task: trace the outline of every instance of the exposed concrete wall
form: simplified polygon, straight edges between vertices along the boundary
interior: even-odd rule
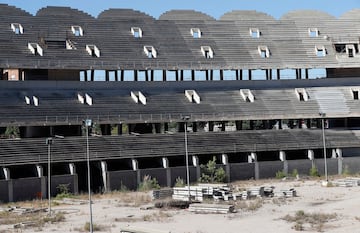
[[[0,203],[6,202],[5,203],[10,201],[9,198],[9,192],[8,185],[9,187],[9,182],[12,182],[8,180],[0,180]]]
[[[338,160],[336,159],[331,158],[327,158],[327,169],[328,175],[334,175],[338,174]],[[320,175],[325,175],[325,168],[324,159],[315,159],[315,163],[317,168]]]
[[[166,169],[162,168],[152,168],[148,169],[141,169],[140,172],[140,180],[142,183],[144,176],[149,175],[153,178],[156,178],[160,186],[165,187],[163,186],[167,186],[167,182]]]
[[[282,161],[265,161],[263,162],[258,162],[259,166],[259,178],[267,178],[274,177],[276,176],[276,172],[281,171],[283,171],[283,168],[284,166]]]
[[[255,178],[255,164],[253,163],[232,163],[234,164],[229,164],[230,166],[230,181],[241,180],[243,180]]]
[[[171,186],[174,186],[176,182],[176,179],[179,177],[183,179],[186,184],[186,167],[171,167],[170,170],[171,182]],[[192,172],[190,172],[190,177],[192,176]],[[196,171],[197,170],[193,171],[196,172]],[[191,171],[193,170],[188,170]]]
[[[18,201],[35,199],[40,197],[45,198],[46,190],[46,177],[32,177],[30,178],[24,178],[12,180],[13,184],[13,201]]]
[[[125,170],[127,171],[115,171],[107,172],[109,188],[109,190],[119,190],[123,187],[125,187],[128,189],[132,190],[136,190],[137,188],[137,171],[129,170]]]
[[[291,173],[295,169],[297,169],[298,173],[298,174],[303,175],[308,175],[311,167],[312,167],[312,161],[310,160],[288,160],[288,172]]]
[[[71,193],[76,194],[78,193],[78,178],[77,174],[73,175],[63,175],[51,176],[51,196],[56,196],[59,192],[58,187],[61,183],[62,184],[68,185],[69,190],[67,190]]]
[[[349,169],[348,170],[352,173],[359,173],[360,171],[360,158],[358,157],[343,157],[343,168]]]

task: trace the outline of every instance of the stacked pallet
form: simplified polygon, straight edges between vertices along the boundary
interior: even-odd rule
[[[189,209],[191,212],[200,213],[205,213],[222,214],[231,213],[235,212],[235,207],[232,205],[223,205],[215,204],[217,205],[211,204],[191,204],[189,208]]]

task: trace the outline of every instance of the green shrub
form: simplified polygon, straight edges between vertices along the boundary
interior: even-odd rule
[[[297,169],[293,169],[292,174],[291,173],[292,177],[297,177],[299,174]]]
[[[343,175],[351,175],[351,172],[348,165],[345,165],[342,172]]]
[[[281,171],[277,171],[276,173],[276,177],[277,179],[281,179],[287,176],[285,172],[280,170]]]
[[[177,177],[175,183],[175,185],[173,186],[178,187],[184,187],[185,186],[185,182],[184,181],[181,177]]]
[[[206,165],[200,165],[200,168],[202,172],[199,181],[201,182],[208,183],[212,183],[216,182],[221,183],[225,182],[226,176],[225,170],[221,167],[220,168],[216,168],[216,158],[215,155],[211,161],[210,159]]]
[[[56,189],[58,190],[58,193],[55,198],[57,199],[70,198],[74,197],[74,195],[73,194],[69,192],[69,185],[71,184],[59,184]]]
[[[147,175],[143,177],[143,181],[139,184],[138,190],[141,191],[147,191],[155,189],[160,189],[160,185],[159,185],[157,180],[155,179],[157,178],[151,178],[151,176]]]
[[[316,167],[312,167],[309,172],[309,175],[313,177],[319,177],[320,176],[318,172],[318,169]]]

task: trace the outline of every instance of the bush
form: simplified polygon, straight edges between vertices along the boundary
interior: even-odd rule
[[[211,183],[216,182],[221,183],[225,182],[226,176],[225,170],[221,167],[220,168],[216,168],[216,157],[214,156],[212,160],[208,161],[209,162],[205,165],[200,165],[200,168],[202,172],[199,181],[202,182],[207,183]]]
[[[175,183],[175,185],[173,186],[178,187],[184,187],[185,186],[185,182],[184,181],[181,177],[177,177]]]
[[[143,182],[140,183],[138,189],[140,191],[147,191],[155,189],[160,189],[160,185],[159,185],[157,180],[155,179],[157,178],[151,178],[151,176],[147,175],[143,177]]]
[[[349,165],[345,165],[342,172],[343,175],[351,175],[351,172],[348,166]]]
[[[286,177],[286,173],[283,171],[277,171],[276,173],[276,177],[277,179],[281,179],[285,177]]]
[[[313,177],[319,177],[320,176],[318,172],[318,169],[316,167],[312,167],[309,172],[309,175]]]
[[[59,184],[56,189],[58,190],[58,193],[55,198],[58,199],[68,198],[72,198],[74,196],[73,194],[69,192],[69,185],[71,184]]]
[[[299,174],[297,169],[293,169],[292,174],[291,173],[292,177],[297,177]]]

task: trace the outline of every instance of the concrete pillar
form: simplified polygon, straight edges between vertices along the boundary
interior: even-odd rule
[[[94,70],[92,68],[91,73],[90,81],[94,81]]]
[[[208,122],[209,133],[210,131],[211,133],[214,129],[214,122]]]
[[[248,73],[248,80],[252,80],[252,72],[249,68]]]
[[[162,81],[167,81],[166,70],[163,70],[162,74],[163,73]]]
[[[201,175],[200,164],[199,165],[199,160],[198,156],[192,156],[192,164],[196,169],[196,180],[199,180]]]
[[[288,174],[288,163],[286,158],[286,154],[285,151],[279,151],[279,158],[283,163],[283,172],[286,174]]]
[[[106,192],[110,191],[109,188],[108,178],[107,173],[107,165],[106,161],[101,161],[101,170],[102,178],[104,186],[104,192]]]
[[[195,70],[191,70],[191,81],[194,81],[195,79]]]
[[[167,186],[170,187],[171,187],[171,172],[169,166],[169,162],[167,157],[162,157],[162,164],[163,168],[167,169],[166,170],[166,174]]]
[[[224,80],[223,71],[221,68],[220,73],[220,80]]]
[[[210,70],[210,80],[213,81],[214,79],[213,74],[213,70]]]
[[[173,71],[175,72],[175,80],[178,81],[179,81],[179,74],[178,70]]]
[[[135,185],[139,185],[141,183],[140,170],[138,168],[138,161],[135,159],[131,159],[132,167],[133,171],[136,171],[137,177],[137,184]]]
[[[242,121],[235,121],[236,129],[237,131],[242,130]]]
[[[227,182],[230,182],[231,181],[230,174],[230,166],[228,162],[228,156],[226,154],[222,154],[221,158],[223,166],[224,164],[225,166],[226,178]]]
[[[151,70],[150,73],[150,81],[154,81],[154,70]]]
[[[116,70],[114,71],[115,77],[115,81],[119,81],[118,76],[118,70]]]
[[[120,73],[120,81],[124,81],[124,70],[121,70]]]
[[[109,81],[109,70],[105,70],[105,81]]]
[[[132,71],[134,72],[134,81],[138,81],[138,71],[136,70]]]
[[[71,175],[75,175],[76,173],[76,168],[74,163],[69,163],[69,170]]]
[[[184,71],[182,70],[180,70],[180,81],[184,81]]]
[[[84,81],[90,81],[88,79],[87,70],[83,71],[84,73]]]
[[[118,124],[117,127],[117,131],[118,135],[122,135],[122,124]]]
[[[149,81],[149,77],[148,70],[144,70],[145,74],[145,80],[148,81]]]
[[[334,151],[336,151],[336,153],[338,161],[338,173],[340,176],[343,172],[343,164],[342,149],[340,148],[338,148]]]
[[[5,167],[3,167],[3,171],[5,179],[6,180],[10,180],[10,169]]]
[[[280,69],[275,70],[277,71],[277,80],[280,80],[281,76],[280,78]]]
[[[209,71],[207,70],[205,70],[206,81],[209,81]]]
[[[255,152],[251,152],[250,156],[249,154],[248,157],[248,163],[254,163],[255,167],[254,165],[255,169],[254,167],[255,178],[256,180],[259,179],[259,165],[257,159],[257,154]]]
[[[8,180],[8,198],[9,202],[13,202],[14,201],[13,194],[13,180]]]
[[[314,157],[314,151],[309,149],[310,150],[307,150],[308,159],[312,161],[312,166],[313,168],[316,167]]]
[[[43,177],[43,167],[40,165],[36,165],[36,169],[38,177]]]
[[[309,74],[308,69],[305,69],[305,79],[309,79]]]

